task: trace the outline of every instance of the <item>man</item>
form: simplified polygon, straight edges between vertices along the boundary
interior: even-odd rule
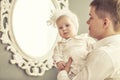
[[[120,0],[93,0],[90,5],[90,14],[89,12],[90,17],[88,21],[87,22],[89,26],[89,32],[90,36],[91,36],[97,39],[98,41],[95,45],[93,51],[89,53],[89,54],[86,59],[87,60],[86,65],[83,70],[79,72],[79,74],[73,79],[76,80],[120,80]]]

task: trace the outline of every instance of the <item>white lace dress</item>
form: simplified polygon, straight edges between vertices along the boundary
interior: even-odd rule
[[[57,46],[55,48],[53,57],[55,64],[60,61],[62,61],[67,62],[70,56],[71,58],[72,56],[73,61],[71,65],[71,68],[69,73],[67,74],[66,70],[65,72],[64,70],[59,72],[57,78],[58,76],[58,80],[72,80],[74,76],[76,76],[80,70],[84,67],[86,57],[91,50],[93,46],[93,43],[95,43],[95,40],[92,38],[87,35],[89,34],[82,34],[78,36],[73,37],[75,38],[70,38],[66,40],[61,40],[63,41],[58,42]],[[61,75],[61,72],[64,72],[64,74],[62,73]]]

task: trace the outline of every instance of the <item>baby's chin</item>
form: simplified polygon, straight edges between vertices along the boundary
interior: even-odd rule
[[[63,39],[64,38],[65,39],[69,39],[71,37],[68,35],[64,35]]]
[[[71,37],[68,37],[64,39],[66,39],[66,40],[70,38]]]

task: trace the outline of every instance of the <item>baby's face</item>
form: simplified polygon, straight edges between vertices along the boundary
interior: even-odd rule
[[[73,37],[77,34],[76,26],[74,24],[71,19],[66,16],[64,16],[60,18],[56,21],[57,27],[58,25],[58,30],[61,37],[67,39]]]

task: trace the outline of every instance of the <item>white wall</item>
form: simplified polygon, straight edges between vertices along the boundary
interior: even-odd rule
[[[79,34],[82,33],[88,32],[88,26],[86,22],[88,20],[89,16],[89,5],[91,0],[69,0],[70,5],[70,9],[75,13],[76,13],[79,19],[79,26],[80,24],[79,29]]]

